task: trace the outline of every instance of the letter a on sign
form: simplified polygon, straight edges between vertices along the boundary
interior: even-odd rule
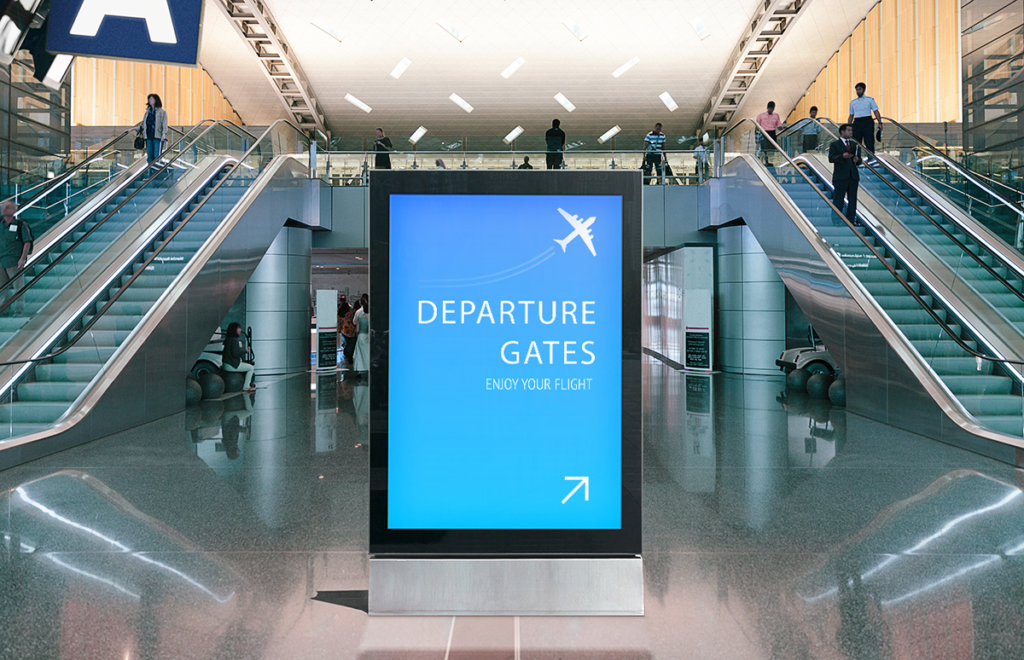
[[[110,16],[145,19],[151,42],[158,43],[176,44],[177,40],[168,4],[170,0],[84,0],[70,31],[71,35],[92,37],[96,37],[104,18]]]
[[[51,0],[47,32],[47,50],[60,53],[164,62],[192,65],[197,63],[204,0]]]

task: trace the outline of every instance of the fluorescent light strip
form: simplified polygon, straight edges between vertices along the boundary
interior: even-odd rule
[[[573,112],[577,107],[563,94],[560,92],[554,95],[554,99],[568,112]]]
[[[344,99],[351,104],[369,114],[372,110],[371,107],[362,101],[351,94],[346,92]]]
[[[315,27],[322,31],[340,43],[342,40],[340,34],[334,29],[318,21],[314,20],[309,23]]]
[[[704,23],[701,17],[697,16],[690,19],[690,23],[700,39],[703,40],[711,36],[710,32]]]
[[[599,143],[603,143],[617,135],[621,130],[619,126],[615,125],[599,137],[598,140]]]
[[[403,57],[396,65],[391,72],[390,76],[395,79],[399,79],[402,75],[408,68],[411,64],[411,60],[407,58]]]
[[[563,24],[577,40],[581,42],[587,38],[589,34],[582,26],[575,21],[567,18],[563,20]]]
[[[446,20],[438,20],[437,25],[443,29],[459,42],[463,42],[465,36],[458,27]]]
[[[420,125],[408,139],[411,144],[415,145],[424,136],[427,131],[428,130],[424,127]]]
[[[619,67],[611,73],[613,78],[619,78],[634,66],[640,61],[639,57],[635,56],[634,57]]]
[[[464,110],[465,112],[470,113],[474,110],[473,106],[460,96],[456,93],[452,93],[449,97],[450,100]]]
[[[670,94],[666,91],[659,95],[659,98],[664,104],[671,113],[678,109],[678,105]]]
[[[42,82],[48,88],[54,90],[59,90],[69,70],[74,59],[74,55],[62,54],[57,54],[54,59],[50,67],[47,71]]]
[[[519,137],[524,131],[523,127],[518,125],[510,131],[502,140],[507,144],[509,144]]]
[[[507,67],[501,72],[501,76],[506,79],[510,78],[526,61],[521,57],[519,57],[514,61]]]

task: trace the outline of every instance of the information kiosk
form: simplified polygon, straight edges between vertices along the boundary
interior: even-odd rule
[[[390,171],[373,173],[370,188],[371,411],[370,612],[377,614],[642,614],[641,511],[641,182],[639,172],[573,172]]]

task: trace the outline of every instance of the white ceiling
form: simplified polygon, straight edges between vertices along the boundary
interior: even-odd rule
[[[655,121],[662,121],[669,135],[694,134],[708,99],[758,0],[639,0],[632,2],[601,0],[265,0],[307,76],[334,135],[371,135],[373,127],[384,126],[392,136],[404,138],[422,124],[432,136],[501,136],[521,124],[529,135],[540,136],[558,116],[569,135],[597,135],[618,124],[625,135],[643,135]],[[743,109],[745,115],[757,114],[769,96],[788,112],[820,69],[876,0],[808,0],[810,4],[779,48]],[[201,61],[247,124],[265,124],[286,116],[256,58],[228,24],[215,0],[206,3]],[[567,18],[583,27],[589,36],[580,42],[563,23]],[[403,56],[412,63],[398,81],[388,75]],[[469,115],[447,98],[454,91],[475,107]],[[520,56],[526,63],[506,81],[499,73]],[[610,73],[635,56],[640,62],[616,80]],[[552,98],[560,91],[578,107],[570,114]],[[374,108],[369,115],[345,101],[349,93]],[[701,41],[690,21],[700,17],[711,35]],[[457,27],[464,37],[461,43],[437,24],[440,19]],[[680,107],[671,113],[657,96],[667,90]],[[339,35],[340,42],[310,22],[315,20]]]

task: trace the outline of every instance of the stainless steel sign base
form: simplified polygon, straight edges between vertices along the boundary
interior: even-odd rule
[[[464,616],[523,615],[643,616],[644,612],[643,565],[641,556],[614,558],[390,558],[370,557],[369,611],[370,615],[453,615]]]

